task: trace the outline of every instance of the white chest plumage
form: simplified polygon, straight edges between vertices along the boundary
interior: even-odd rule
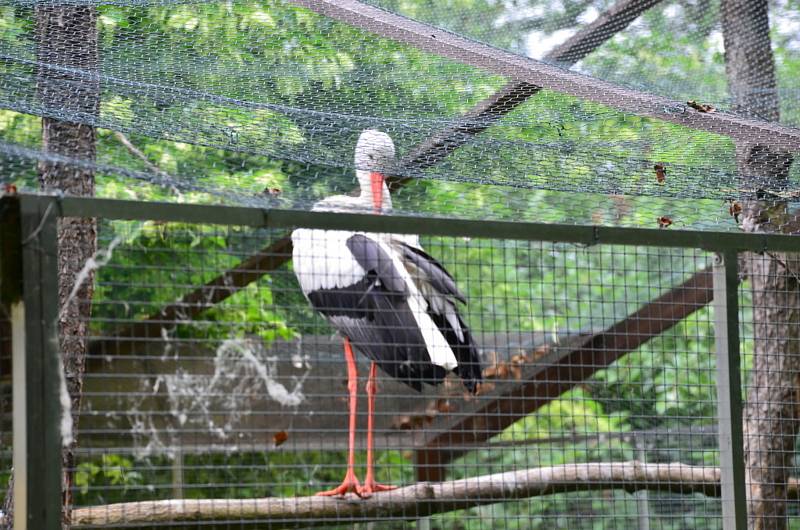
[[[304,294],[321,289],[340,288],[355,284],[363,279],[366,272],[357,262],[347,246],[347,240],[355,234],[353,232],[311,229],[297,229],[292,233],[294,270]]]

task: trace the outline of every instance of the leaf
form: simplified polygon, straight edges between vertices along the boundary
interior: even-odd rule
[[[288,433],[283,430],[278,432],[273,435],[273,444],[275,448],[279,447],[287,441],[289,437]]]

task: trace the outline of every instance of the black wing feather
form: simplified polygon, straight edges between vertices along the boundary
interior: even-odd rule
[[[458,364],[453,370],[462,380],[465,387],[473,393],[477,390],[477,386],[482,380],[482,369],[477,349],[470,332],[460,315],[457,316],[464,340],[460,341],[457,334],[443,314],[439,314],[429,311],[429,315],[442,333],[452,350]]]
[[[443,367],[432,364],[424,341],[404,294],[391,291],[379,282],[376,274],[372,270],[362,281],[346,287],[313,291],[307,295],[314,308],[327,317],[333,326],[352,341],[353,346],[375,362],[384,372],[420,392],[423,383],[432,385],[439,384],[447,374]]]
[[[466,298],[457,286],[454,279],[441,263],[421,249],[402,242],[403,256],[410,261],[427,275],[427,279],[436,290],[443,294],[452,296],[463,303],[466,303]]]
[[[462,378],[464,384],[470,391],[474,393],[482,379],[482,370],[477,348],[469,330],[454,305],[451,309],[455,312],[462,334],[463,340],[459,340],[458,334],[453,328],[445,315],[437,313],[429,309],[428,314],[443,335],[453,352],[457,362],[457,366],[453,371]],[[466,304],[466,298],[458,288],[453,277],[440,262],[421,249],[401,242],[404,256],[427,275],[426,279],[435,290],[444,295],[449,295]]]
[[[355,234],[348,239],[346,245],[359,265],[366,271],[375,273],[384,286],[391,291],[406,294],[408,289],[401,275],[395,267],[392,259],[378,243],[372,239],[362,234]]]
[[[420,392],[423,383],[433,385],[441,383],[447,374],[445,369],[430,362],[430,358],[422,335],[405,298],[386,292],[384,288],[378,287],[370,290],[365,299],[372,309],[367,325],[362,321],[335,322],[350,339],[355,347],[376,363],[386,373]]]

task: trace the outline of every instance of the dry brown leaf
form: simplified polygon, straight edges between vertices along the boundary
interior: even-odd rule
[[[736,201],[731,201],[729,208],[730,215],[734,217],[736,223],[739,224],[739,216],[743,210],[741,204]]]
[[[397,430],[414,430],[422,428],[427,423],[431,423],[436,415],[435,411],[426,411],[426,413],[414,415],[403,415],[394,418],[391,425],[392,429]]]
[[[549,345],[544,345],[538,346],[532,353],[532,361],[535,361],[539,359],[548,354],[550,349]]]
[[[662,185],[665,181],[667,172],[664,163],[658,163],[654,165],[654,169],[656,174],[657,182]]]
[[[438,399],[436,403],[436,409],[441,413],[445,414],[453,411],[454,409],[453,405],[451,405],[449,401],[445,399]]]
[[[700,103],[694,100],[690,100],[686,102],[688,106],[702,113],[710,113],[715,112],[716,109],[712,105]]]
[[[287,432],[282,430],[278,432],[273,435],[273,441],[274,447],[278,447],[287,441],[289,436]]]
[[[477,388],[476,395],[483,395],[489,393],[494,390],[496,384],[489,382],[482,382],[484,383],[479,383]]]
[[[509,375],[509,368],[507,363],[502,362],[497,365],[496,372],[496,377],[500,379],[507,379]]]
[[[523,353],[519,353],[511,357],[510,362],[512,365],[519,366],[529,363],[529,357]]]

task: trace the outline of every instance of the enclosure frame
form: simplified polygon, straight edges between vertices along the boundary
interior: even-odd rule
[[[60,217],[100,217],[105,219],[195,223],[273,228],[297,227],[427,235],[560,242],[584,245],[608,244],[699,249],[717,253],[713,271],[717,372],[718,422],[723,520],[724,528],[745,529],[747,524],[743,450],[742,403],[741,384],[739,341],[738,259],[740,253],[772,251],[800,252],[800,238],[779,234],[676,230],[437,218],[435,224],[425,217],[319,212],[211,205],[154,203],[107,199],[36,195],[17,195],[0,198],[0,247],[3,251],[0,269],[3,303],[13,311],[13,340],[25,342],[13,344],[13,374],[14,388],[14,447],[16,528],[61,529],[61,416],[60,395],[63,383],[58,349],[57,226]]]

